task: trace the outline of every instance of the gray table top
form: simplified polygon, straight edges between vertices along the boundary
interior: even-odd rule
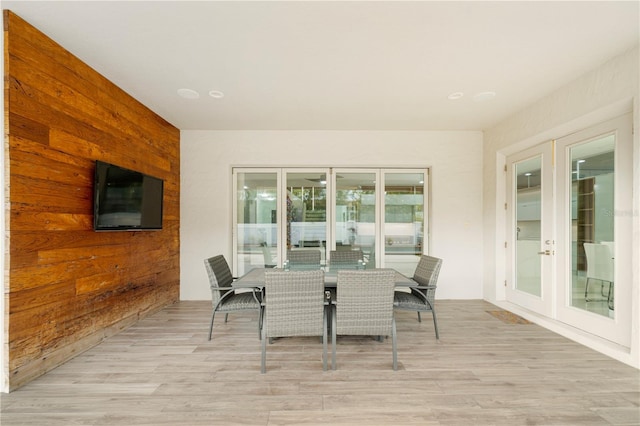
[[[249,271],[249,272],[232,283],[232,286],[238,288],[260,288],[264,286],[265,282],[265,271],[274,270],[267,268],[256,268]],[[394,270],[395,274],[394,280],[397,287],[408,287],[417,286],[416,282],[397,271]],[[325,287],[336,287],[337,281],[337,270],[330,271],[325,271]]]

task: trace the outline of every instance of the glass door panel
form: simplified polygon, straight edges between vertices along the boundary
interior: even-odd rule
[[[607,316],[615,310],[609,310],[609,302],[613,300],[614,246],[614,212],[615,176],[615,163],[614,159],[615,135],[611,134],[569,148],[569,160],[571,164],[571,272],[571,306]]]
[[[335,174],[335,228],[333,234],[335,238],[335,250],[362,250],[365,264],[367,268],[376,268],[376,262],[375,250],[376,236],[376,172],[343,172],[338,170]]]
[[[287,250],[319,250],[321,254],[321,260],[324,264],[326,258],[327,234],[327,171],[308,171],[294,172],[286,172],[286,216],[285,237]]]
[[[541,237],[542,233],[541,226],[542,209],[541,194],[542,157],[538,156],[515,164],[516,194],[515,212],[516,222],[516,234],[515,257],[516,266],[515,289],[540,297],[541,296],[542,282],[541,257],[538,253],[542,244]]]
[[[401,172],[383,172],[384,186],[384,192],[382,199],[384,204],[383,213],[383,229],[381,235],[383,250],[383,261],[381,266],[395,269],[408,276],[412,276],[423,250],[425,215],[425,191],[426,171],[403,171]]]
[[[554,243],[554,229],[553,168],[552,163],[553,142],[548,142],[511,156],[507,158],[508,191],[507,214],[507,252],[509,269],[506,290],[507,300],[526,308],[544,315],[551,315],[553,308],[553,275],[555,248]]]
[[[235,274],[240,276],[257,267],[274,266],[278,264],[278,234],[277,225],[278,211],[277,190],[278,172],[237,172],[234,179],[235,205],[235,221],[234,256]]]

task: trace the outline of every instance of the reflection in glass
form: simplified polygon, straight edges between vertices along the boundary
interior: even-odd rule
[[[419,259],[423,252],[424,222],[424,184],[425,178],[424,173],[385,173],[384,215],[385,219],[383,236],[384,240],[385,267],[393,268],[404,274],[412,276]]]
[[[541,171],[542,157],[537,157],[515,164],[516,194],[515,212],[517,229],[516,230],[516,281],[515,285],[516,289],[539,297],[541,296],[541,276],[542,272],[541,267],[541,228],[542,224],[541,219],[542,206],[541,197]]]
[[[613,283],[614,257],[614,185],[615,169],[614,165],[615,135],[607,135],[575,146],[570,149],[570,156],[572,177],[571,182],[571,240],[572,254],[571,258],[572,284],[571,306],[606,316],[613,316],[613,309],[609,309],[609,304],[613,300],[615,287]]]
[[[237,180],[237,263],[237,274],[243,275],[250,270],[259,267],[271,267],[277,265],[277,173],[237,173]]]
[[[304,173],[287,173],[287,190],[286,199],[287,213],[286,226],[287,250],[313,248],[321,252],[321,258],[324,263],[326,256],[326,231],[327,205],[326,194],[327,178],[325,173],[302,172]]]
[[[363,254],[363,259],[368,268],[375,268],[375,203],[376,199],[375,195],[376,181],[375,173],[340,173],[336,178],[336,233],[335,238],[337,251],[346,250],[361,250]]]

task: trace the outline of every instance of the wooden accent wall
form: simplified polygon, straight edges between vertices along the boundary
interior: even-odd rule
[[[5,150],[6,204],[5,339],[6,368],[12,390],[55,367],[143,317],[179,299],[179,131],[49,38],[10,11],[4,11],[5,49]],[[101,160],[164,179],[164,218],[162,231],[93,232],[93,180],[95,160]]]

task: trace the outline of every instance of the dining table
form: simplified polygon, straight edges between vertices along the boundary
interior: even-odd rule
[[[274,270],[274,268],[254,268],[241,277],[234,281],[231,285],[235,288],[263,288],[265,285],[265,271]],[[389,268],[376,268],[379,269],[394,270],[394,279],[396,287],[414,287],[419,284],[396,270]],[[325,269],[324,272],[325,288],[335,288],[337,285],[337,277],[339,269]]]

